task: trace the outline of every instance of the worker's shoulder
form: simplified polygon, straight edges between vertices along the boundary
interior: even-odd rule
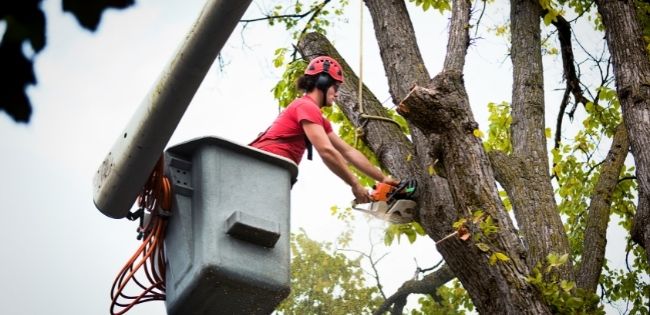
[[[314,108],[319,109],[319,108],[315,101],[308,96],[304,95],[300,97],[291,102],[287,109],[294,108],[303,108],[307,107],[308,108]]]

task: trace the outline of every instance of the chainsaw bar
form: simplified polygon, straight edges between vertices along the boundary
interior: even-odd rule
[[[395,224],[402,224],[414,221],[416,211],[417,203],[410,199],[414,195],[416,188],[416,184],[415,180],[402,180],[399,185],[393,186],[383,183],[379,183],[373,187],[374,191],[370,194],[374,201],[370,203],[369,209],[360,208],[353,200],[352,204],[352,209],[369,214],[379,219]]]

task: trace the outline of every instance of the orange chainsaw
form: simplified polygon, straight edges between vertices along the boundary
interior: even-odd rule
[[[414,220],[417,204],[412,199],[416,189],[416,180],[403,180],[396,186],[384,183],[378,183],[373,186],[373,190],[370,194],[372,201],[366,209],[358,207],[355,201],[352,202],[352,209],[369,214],[377,218],[397,224],[409,223]]]

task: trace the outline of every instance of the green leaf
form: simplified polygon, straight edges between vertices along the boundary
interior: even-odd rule
[[[489,245],[488,245],[484,243],[478,243],[474,244],[482,251],[484,252],[488,252],[490,249]]]
[[[386,231],[386,233],[384,235],[384,244],[387,246],[391,246],[389,245],[393,244],[393,240],[395,239],[395,233],[392,233],[388,231]]]
[[[575,283],[573,282],[565,281],[567,280],[562,280],[560,284],[560,286],[565,292],[569,292],[575,287]]]
[[[463,225],[464,226],[467,221],[465,218],[461,218],[452,225],[455,231],[456,230],[460,229]]]
[[[495,265],[497,261],[497,259],[496,254],[492,254],[489,258],[489,264],[491,265]]]
[[[417,222],[413,222],[411,223],[413,227],[417,234],[422,236],[426,235],[426,232],[424,228]]]
[[[494,254],[499,261],[506,262],[510,260],[510,258],[506,255],[503,253],[499,252],[495,252]]]
[[[417,235],[413,229],[408,229],[410,230],[405,231],[405,233],[408,239],[411,244],[414,243],[417,237]]]

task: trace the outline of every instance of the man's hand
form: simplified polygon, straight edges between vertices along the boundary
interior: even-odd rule
[[[355,202],[358,204],[368,203],[372,201],[371,200],[368,192],[362,185],[358,184],[357,184],[352,187],[352,192],[355,197]]]
[[[401,181],[402,180],[395,179],[393,178],[389,175],[383,177],[382,182],[393,186],[398,186]]]

